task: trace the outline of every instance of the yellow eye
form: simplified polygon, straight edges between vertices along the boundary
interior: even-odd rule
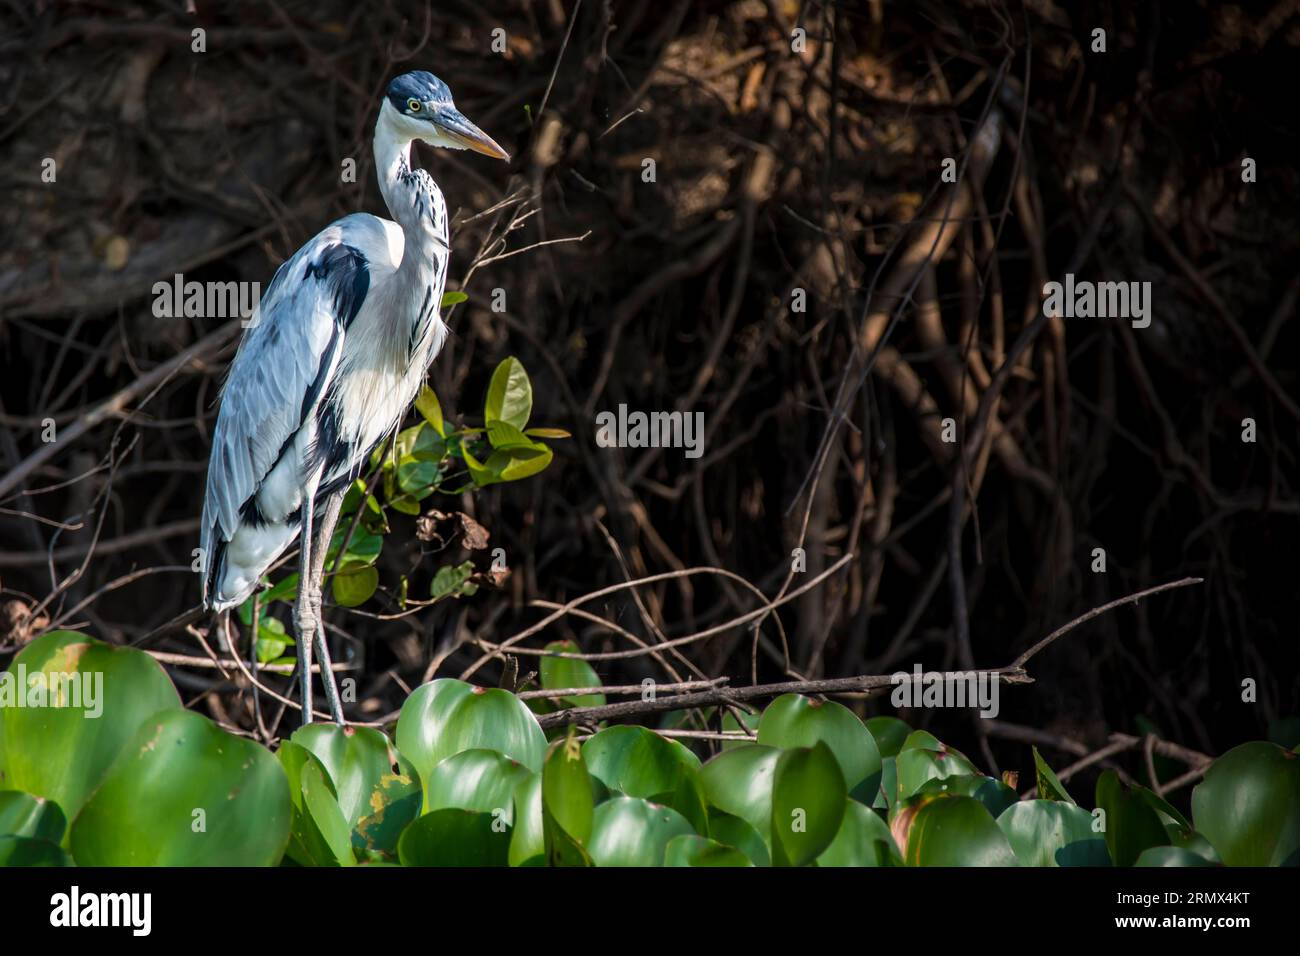
[[[421,103],[417,98],[412,98],[408,100],[407,106],[409,111],[413,113],[419,112],[421,108]]]

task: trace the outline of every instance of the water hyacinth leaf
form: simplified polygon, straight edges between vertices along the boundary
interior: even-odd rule
[[[1016,803],[998,817],[997,821],[1021,865],[1039,867],[1110,866],[1110,858],[1104,837],[1093,829],[1094,816],[1075,805],[1059,800],[1036,799]]]
[[[839,830],[848,793],[840,766],[829,746],[822,740],[811,746],[782,751],[774,772],[772,800],[771,843],[774,865],[801,866],[811,862],[831,844]]]
[[[513,797],[513,822],[508,857],[510,867],[544,865],[546,861],[546,852],[541,775],[536,773],[530,773],[517,784]]]
[[[680,835],[671,839],[666,846],[663,865],[667,867],[748,867],[754,865],[744,853],[737,849],[693,833]]]
[[[1035,763],[1037,791],[1040,799],[1054,801],[1059,801],[1074,805],[1075,802],[1056,775],[1041,755],[1036,747],[1031,747]]]
[[[292,805],[290,836],[286,852],[290,859],[304,866],[336,866],[351,865],[355,860],[351,847],[350,828],[339,806],[328,772],[312,752],[290,740],[282,741],[276,755],[287,777]]]
[[[541,685],[544,690],[557,690],[573,688],[601,687],[601,680],[589,662],[580,659],[549,656],[542,656],[539,666]],[[607,699],[602,693],[563,697],[556,700],[567,706],[583,707],[604,705]],[[579,647],[572,641],[554,641],[546,645],[545,649],[549,654],[562,653],[579,653]]]
[[[72,825],[70,845],[78,865],[99,866],[162,865],[217,866],[269,866],[278,863],[288,844],[292,804],[286,775],[279,762],[260,744],[231,735],[197,713],[167,709],[146,720],[126,746]]]
[[[533,772],[541,772],[546,746],[545,735],[531,712],[517,697],[502,689],[479,688],[458,680],[441,678],[415,689],[403,705],[397,722],[396,741],[399,752],[412,763],[421,781],[427,781],[434,768],[441,760],[466,750],[482,748],[494,750],[519,762]]]
[[[821,854],[816,860],[818,867],[877,867],[902,865],[889,828],[877,813],[855,800],[849,799],[846,804],[840,827],[830,845]]]
[[[1137,858],[1134,867],[1210,867],[1215,865],[1202,856],[1187,849],[1171,846],[1150,847]]]
[[[1108,770],[1101,775],[1096,786],[1096,806],[1105,812],[1105,839],[1113,865],[1125,867],[1132,866],[1143,851],[1151,847],[1168,845],[1169,839],[1157,813],[1141,796],[1123,786],[1114,770]]]
[[[404,830],[398,844],[398,856],[403,866],[473,867],[503,867],[508,865],[510,838],[509,826],[491,813],[453,808],[445,808],[422,815]]]
[[[918,808],[907,829],[903,855],[908,866],[1016,866],[1018,861],[1005,835],[983,805],[970,796],[934,796]]]
[[[502,421],[521,430],[526,426],[532,410],[532,388],[527,374],[522,364],[515,357],[507,357],[495,369],[490,382],[485,403],[485,422]]]
[[[928,780],[918,788],[913,797],[931,794],[947,794],[973,797],[983,805],[996,820],[1006,810],[1016,804],[1019,798],[1015,791],[1000,781],[983,775],[961,775]]]
[[[751,739],[747,741],[742,739],[726,740],[721,743],[722,750],[746,745],[757,741],[757,731],[761,718],[761,714],[729,709],[723,715],[721,728],[724,733],[747,733]]]
[[[617,796],[600,804],[594,812],[590,839],[587,848],[593,862],[598,866],[663,866],[667,845],[674,837],[695,834],[689,822],[674,810],[639,798]]]
[[[452,807],[499,814],[508,824],[514,821],[514,797],[519,786],[530,775],[530,771],[520,763],[492,750],[472,749],[448,757],[435,767],[426,786],[430,810]]]
[[[553,744],[545,762],[542,774],[543,804],[550,817],[574,842],[585,845],[592,832],[594,803],[591,779],[584,761],[581,747],[571,731],[569,737]]]
[[[56,845],[62,840],[67,823],[61,808],[51,800],[18,791],[0,791],[0,836],[15,836],[47,841]]]
[[[882,758],[895,757],[912,731],[906,723],[897,717],[885,715],[871,718],[866,721],[865,725],[875,741]]]
[[[698,757],[681,744],[639,726],[621,725],[600,730],[583,744],[583,753],[589,771],[610,789],[631,796],[649,798],[676,790],[685,776],[697,772],[701,765]]]
[[[874,738],[859,718],[844,706],[833,701],[820,701],[797,694],[785,694],[771,702],[764,711],[758,726],[758,743],[783,748],[809,747],[820,741],[826,744],[838,762],[848,789],[857,799],[873,799],[880,783],[881,756]]]
[[[772,786],[777,762],[782,753],[778,749],[756,744],[747,744],[721,752],[703,765],[700,772],[705,796],[710,805],[745,820],[759,833],[766,843],[769,839],[772,814]]]
[[[708,834],[711,839],[740,850],[755,866],[766,867],[771,866],[771,856],[763,838],[756,829],[743,819],[725,812],[715,807],[708,807]]]
[[[1192,793],[1192,810],[1196,829],[1213,845],[1225,865],[1232,866],[1261,866],[1300,865],[1300,761],[1294,753],[1269,742],[1255,741],[1233,748],[1216,760]]]
[[[46,840],[22,836],[8,835],[0,837],[0,868],[21,867],[70,867],[74,865],[72,858],[58,845]]]
[[[414,767],[393,746],[385,735],[375,728],[340,726],[330,723],[318,723],[299,728],[290,740],[313,753],[325,769],[350,832],[350,841],[360,855],[366,852],[393,853],[402,829],[419,815],[422,803],[422,788]]]
[[[179,710],[182,704],[172,683],[156,660],[139,650],[109,645],[73,631],[55,631],[39,636],[20,651],[0,678],[0,733],[5,737],[0,749],[0,785],[54,801],[71,821],[117,756],[148,718],[162,710]],[[64,706],[50,706],[56,700]]]
[[[910,745],[915,737],[918,744],[931,736],[918,731],[913,733],[895,758],[895,766],[897,777],[897,797],[904,798],[916,794],[927,781],[963,775],[982,776],[963,754],[936,741],[934,748]]]

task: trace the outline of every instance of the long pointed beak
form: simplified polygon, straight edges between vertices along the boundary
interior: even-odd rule
[[[451,107],[441,107],[431,118],[444,134],[466,148],[494,158],[509,161],[509,154],[488,135],[457,110]]]

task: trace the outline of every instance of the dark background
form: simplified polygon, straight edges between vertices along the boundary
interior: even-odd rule
[[[571,430],[540,477],[431,505],[472,513],[510,557],[506,584],[395,620],[381,620],[400,574],[422,595],[439,567],[465,558],[416,541],[413,521],[396,514],[381,564],[381,594],[359,611],[326,610],[339,655],[362,666],[360,717],[391,713],[438,654],[446,677],[547,612],[530,601],[562,602],[628,578],[692,567],[727,568],[773,598],[786,586],[794,547],[807,549],[806,582],[851,550],[852,562],[764,621],[757,654],[746,626],[686,646],[674,669],[746,682],[1005,664],[1055,627],[1109,600],[1188,575],[1205,579],[1089,621],[1032,661],[1033,685],[1003,689],[999,730],[952,710],[904,713],[992,768],[1029,770],[1027,733],[1058,763],[1106,744],[1109,733],[1151,733],[1209,755],[1267,735],[1293,746],[1298,685],[1297,290],[1297,54],[1300,20],[1295,3],[795,2],[445,2],[115,3],[0,3],[0,346],[5,354],[0,389],[0,664],[42,628],[75,626],[111,642],[132,641],[198,602],[192,559],[219,382],[236,344],[223,318],[156,319],[150,290],[158,280],[260,281],[330,219],[361,209],[383,215],[368,147],[381,91],[397,72],[428,68],[450,84],[459,107],[514,155],[511,164],[420,148],[455,220],[449,288],[460,288],[476,258],[572,236],[475,269],[429,379],[450,418],[476,425],[491,368],[507,354],[523,360],[537,393],[533,422]],[[701,573],[603,597],[583,608],[651,643],[713,627],[762,605],[742,582]],[[1152,326],[1094,318],[1038,323],[1042,285],[1072,269],[1080,279],[1152,282]],[[706,455],[596,447],[594,415],[623,403],[637,410],[703,410]],[[978,397],[1026,327],[1035,330],[993,408],[1003,440],[976,473],[954,473],[952,446],[934,440],[944,415],[972,434],[976,405],[955,400],[948,369]],[[248,694],[205,670],[171,667],[185,698],[228,726],[248,726]],[[568,616],[524,644],[571,638],[587,651],[623,650],[626,640],[595,621]],[[659,655],[595,665],[606,683],[668,679]],[[969,138],[993,109],[1003,128],[985,175]],[[963,222],[928,269],[926,227],[947,216]],[[153,644],[161,652],[203,654],[183,631]],[[949,505],[953,487],[975,493],[973,519]],[[939,182],[945,157],[963,170],[960,191]],[[57,159],[57,183],[40,182],[42,158]],[[489,310],[492,289],[506,289],[507,313]],[[207,52],[190,52],[193,27],[206,29]],[[339,182],[346,157],[357,159],[357,183]],[[807,290],[807,312],[790,311],[793,288]],[[796,24],[808,33],[802,56],[789,48]],[[40,440],[44,418],[58,426],[53,449]],[[1258,702],[1242,703],[1243,679],[1258,682]],[[656,159],[657,182],[641,181],[643,158]],[[490,50],[495,27],[507,31],[507,52]],[[1245,417],[1257,421],[1257,442],[1240,440]],[[1095,547],[1107,553],[1107,573],[1090,570]],[[1244,158],[1257,162],[1257,182],[1241,182]],[[1106,53],[1091,51],[1095,27],[1106,29]],[[865,715],[892,709],[848,698]],[[497,248],[505,225],[531,211]]]

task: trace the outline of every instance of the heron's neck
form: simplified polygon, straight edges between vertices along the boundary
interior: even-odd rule
[[[381,120],[375,131],[374,147],[380,190],[391,214],[404,231],[405,243],[402,267],[424,269],[444,263],[448,244],[446,208],[441,192],[428,174],[414,168],[411,161],[411,140],[398,135],[390,125]]]

